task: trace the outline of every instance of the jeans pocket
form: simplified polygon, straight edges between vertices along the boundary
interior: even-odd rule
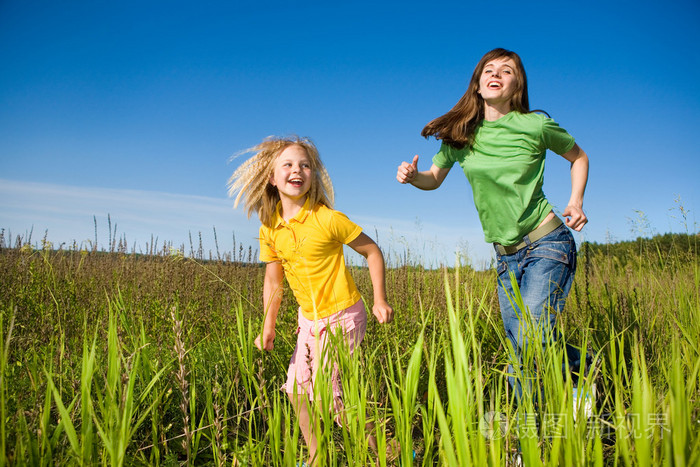
[[[557,312],[561,311],[575,273],[576,261],[575,242],[563,241],[550,241],[539,243],[527,253],[527,267],[530,272],[529,283],[531,287],[539,288],[546,293],[539,298],[546,299]]]
[[[530,258],[535,258],[548,259],[560,262],[567,265],[572,264],[573,259],[571,256],[572,249],[570,241],[548,241],[546,242],[539,243],[529,250],[527,256]]]
[[[497,276],[499,277],[507,271],[508,267],[507,262],[503,260],[501,256],[499,254],[497,257],[497,263],[496,268]]]

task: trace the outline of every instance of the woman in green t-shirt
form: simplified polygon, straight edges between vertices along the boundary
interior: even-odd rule
[[[580,231],[587,222],[582,206],[588,175],[588,157],[571,136],[551,119],[530,111],[525,70],[517,53],[498,48],[485,54],[476,67],[466,92],[450,111],[428,123],[422,131],[424,137],[432,136],[443,142],[428,171],[417,170],[418,155],[410,163],[404,162],[398,167],[397,181],[425,190],[434,190],[441,185],[454,163],[459,163],[470,183],[486,241],[493,243],[497,257],[499,301],[506,334],[513,347],[512,363],[520,366],[524,349],[533,339],[533,330],[543,345],[556,341],[558,337],[555,326],[557,313],[562,312],[576,269],[576,246],[569,228]],[[571,162],[571,195],[568,203],[562,214],[566,224],[554,213],[542,190],[545,153],[548,148]],[[567,346],[567,357],[575,379],[582,364],[580,350]],[[512,272],[531,319],[524,319],[525,313],[513,304]],[[520,373],[511,370],[510,381],[519,397],[523,388],[515,375]]]

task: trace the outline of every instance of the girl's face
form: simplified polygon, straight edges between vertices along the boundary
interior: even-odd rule
[[[509,102],[515,92],[517,85],[515,77],[516,70],[516,66],[512,59],[505,57],[488,61],[484,67],[479,80],[479,87],[478,92],[487,103],[494,104]]]
[[[295,144],[287,147],[279,154],[275,162],[273,173],[270,179],[270,183],[277,188],[281,199],[284,199],[296,201],[303,200],[310,188],[312,175],[311,163],[305,149],[300,146]]]

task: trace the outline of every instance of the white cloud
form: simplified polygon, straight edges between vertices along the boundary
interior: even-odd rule
[[[417,218],[413,220],[368,217],[351,213],[346,213],[351,219],[362,227],[368,235],[377,240],[387,257],[387,261],[392,261],[396,264],[406,259],[406,253],[410,261],[417,261],[427,266],[450,265],[455,264],[457,252],[467,256],[475,267],[483,269],[489,266],[493,253],[493,247],[484,241],[483,234],[480,226],[470,227],[463,225],[444,225],[424,223]]]
[[[184,244],[186,254],[190,251],[190,234],[196,251],[201,231],[203,250],[215,255],[214,228],[221,253],[232,251],[234,234],[237,245],[252,246],[256,251],[259,222],[257,218],[248,219],[242,209],[233,209],[231,200],[227,199],[147,191],[91,187],[79,187],[5,180],[0,179],[0,228],[4,228],[6,237],[21,235],[26,239],[32,230],[32,243],[40,242],[46,231],[48,240],[55,245],[95,242],[95,218],[97,222],[97,242],[99,247],[107,249],[109,241],[108,214],[117,238],[126,238],[129,250],[146,251],[149,243],[157,238],[159,247],[168,241],[177,248]],[[480,228],[465,228],[423,224],[419,221],[370,217],[346,213],[381,245],[390,264],[399,264],[407,258],[431,266],[455,263],[455,251],[467,252],[477,268],[487,266],[491,256],[490,246],[484,243]],[[362,259],[350,256],[353,263],[360,264]]]
[[[238,242],[255,246],[257,234],[257,219],[248,220],[242,210],[233,210],[231,200],[136,190],[125,190],[94,187],[78,187],[0,180],[0,199],[4,200],[0,208],[0,227],[13,234],[26,236],[33,229],[33,240],[38,241],[48,229],[48,240],[55,244],[90,241],[95,240],[95,218],[97,222],[97,240],[99,247],[106,247],[109,242],[108,215],[118,238],[126,237],[130,249],[135,245],[136,251],[143,250],[152,237],[158,238],[160,243],[167,241],[177,246],[184,244],[189,252],[189,238],[191,234],[196,245],[201,231],[205,250],[215,250],[214,233],[215,227],[221,251],[231,251],[234,233]]]

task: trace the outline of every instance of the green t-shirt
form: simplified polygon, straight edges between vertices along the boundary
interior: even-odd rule
[[[433,159],[433,163],[439,168],[451,168],[455,162],[459,163],[468,179],[473,191],[474,200],[487,242],[497,242],[503,245],[519,244],[523,237],[536,228],[553,208],[542,191],[545,155],[547,148],[560,155],[572,149],[575,143],[574,138],[551,119],[539,114],[512,111],[496,121],[482,121],[476,131],[473,148],[456,149],[444,143]]]

